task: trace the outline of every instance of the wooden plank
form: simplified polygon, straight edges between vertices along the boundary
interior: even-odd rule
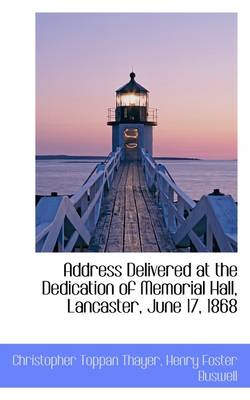
[[[134,193],[137,210],[139,226],[140,239],[141,243],[141,247],[143,252],[159,252],[159,249],[155,234],[149,213],[140,189],[134,189]]]
[[[124,237],[124,252],[141,252],[141,247],[139,231],[138,218],[136,207],[133,190],[133,167],[134,163],[130,163],[126,185],[125,200],[125,225],[124,230],[125,228]]]
[[[138,168],[139,174],[140,184],[142,195],[144,199],[150,216],[153,228],[159,249],[160,252],[175,252],[176,250],[175,246],[169,232],[168,231],[163,219],[162,211],[156,202],[153,196],[149,191],[145,180],[145,176],[141,166]]]
[[[93,237],[92,237],[88,251],[99,252],[154,252],[165,251],[163,252],[176,251],[175,247],[164,223],[161,208],[157,205],[153,196],[149,191],[146,184],[144,173],[141,166],[138,162],[133,162],[127,163],[123,162],[120,166],[116,174],[110,191],[104,197],[102,204],[100,217]]]
[[[116,196],[112,213],[111,223],[109,228],[107,244],[105,250],[107,252],[123,252],[124,231],[125,209],[125,199],[126,183],[128,174],[129,166],[126,162],[123,165],[124,170],[121,178],[119,184],[116,189]]]
[[[135,164],[133,171],[133,188],[136,207],[137,211],[139,226],[140,239],[141,243],[141,248],[143,252],[159,252],[159,249],[154,230],[152,224],[148,209],[141,191],[139,175],[139,168],[140,168],[139,164]]]
[[[105,194],[102,203],[100,216],[96,227],[95,232],[90,242],[89,248],[86,250],[89,252],[104,252],[106,248],[108,237],[112,216],[115,201],[117,192],[117,188],[124,173],[124,166],[122,163],[116,174],[111,188],[109,192]]]

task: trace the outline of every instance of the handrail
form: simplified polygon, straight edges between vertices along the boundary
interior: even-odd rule
[[[165,166],[156,163],[152,156],[142,149],[141,154],[141,158],[147,184],[150,190],[155,193],[160,206],[162,210],[165,223],[177,247],[183,247],[188,248],[193,251],[206,252],[212,252],[216,251],[223,252],[233,252],[237,251],[237,210],[235,202],[230,195],[212,195],[202,196],[199,202],[195,202],[176,184]]]
[[[111,157],[112,153],[111,151],[102,162],[97,164],[96,165],[95,167],[90,174],[89,176],[88,174],[88,176],[84,182],[82,186],[86,184],[91,177],[96,171],[96,170],[100,164],[106,164],[110,157]]]
[[[79,190],[72,197],[66,196],[42,197],[38,203],[36,209],[36,251],[41,252],[48,252],[57,251],[62,252],[69,251],[73,251],[80,246],[88,246],[99,218],[101,205],[103,194],[105,189],[109,189],[113,179],[115,171],[118,169],[121,159],[122,151],[120,147],[114,152],[110,153],[105,160],[97,165]]]

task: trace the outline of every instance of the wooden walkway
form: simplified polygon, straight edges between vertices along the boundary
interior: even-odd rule
[[[171,252],[176,251],[175,247],[165,226],[161,210],[156,203],[154,197],[148,190],[142,168],[139,162],[122,162],[117,172],[110,191],[105,194],[102,203],[100,216],[93,236],[88,249],[89,252]]]

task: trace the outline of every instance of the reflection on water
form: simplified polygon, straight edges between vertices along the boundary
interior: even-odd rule
[[[232,195],[235,200],[237,200],[237,161],[228,161],[172,160],[157,160],[158,163],[165,164],[177,184],[193,199],[198,200],[204,194],[208,194],[215,188],[219,188],[223,193]],[[42,195],[47,195],[54,191],[60,194],[71,194],[76,192],[84,182],[100,160],[83,161],[75,160],[36,160],[36,193]]]

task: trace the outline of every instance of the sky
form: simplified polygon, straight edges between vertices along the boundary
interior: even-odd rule
[[[136,81],[149,90],[149,106],[158,108],[158,126],[153,128],[153,155],[159,156],[194,157],[209,159],[237,159],[237,15],[229,13],[94,13],[43,13],[36,16],[36,136],[37,154],[106,155],[111,151],[111,127],[107,125],[107,108],[115,106],[115,90],[129,81],[129,74],[133,68],[136,75]]]

